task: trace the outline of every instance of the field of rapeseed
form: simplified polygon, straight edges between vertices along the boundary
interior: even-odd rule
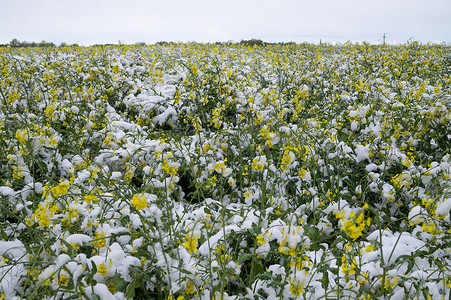
[[[451,47],[443,45],[427,45],[411,42],[397,46],[360,44],[328,45],[294,45],[257,47],[193,44],[42,48],[0,48],[0,298],[17,299],[180,299],[449,299],[451,295]]]

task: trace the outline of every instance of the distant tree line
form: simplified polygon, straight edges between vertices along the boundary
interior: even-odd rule
[[[278,45],[294,45],[297,43],[293,42],[280,42],[276,43],[266,42],[260,39],[252,39],[248,40],[242,40],[239,42],[228,41],[226,42],[218,42],[220,41],[213,43],[216,45],[229,45],[227,46],[234,45],[255,46],[259,46]],[[178,43],[173,42],[161,41],[156,43],[156,45],[173,45]],[[136,43],[139,44],[146,44],[144,43]],[[209,44],[211,43],[207,43],[205,44]]]
[[[38,42],[19,41],[19,40],[15,38],[16,39],[11,40],[9,44],[0,44],[0,46],[20,47],[56,47],[56,45],[52,42],[40,41],[42,42],[36,43]],[[59,47],[72,46],[79,46],[76,44],[68,45],[64,42],[60,44]]]
[[[260,39],[252,39],[248,40],[242,40],[241,39],[240,44],[248,46],[260,46],[277,45],[294,45],[297,43],[293,42],[276,42],[278,43],[265,42]]]
[[[295,42],[281,42],[275,43],[265,42],[260,39],[250,39],[248,40],[242,40],[239,42],[228,41],[226,42],[216,42],[213,44],[220,45],[237,45],[252,46],[250,47],[257,46],[280,45],[295,45]],[[38,43],[36,42],[20,41],[15,38],[8,44],[0,44],[0,47],[4,47],[8,46],[13,47],[57,47],[53,42],[49,42],[43,41]],[[171,42],[164,41],[160,41],[154,44],[159,45],[174,45],[179,43],[169,41]],[[62,47],[69,46],[69,47],[78,46],[78,44],[73,44],[69,45],[63,42],[58,45],[58,47]],[[115,44],[95,44],[94,47],[112,46]],[[136,45],[143,46],[148,45],[144,42],[138,42],[134,44]]]

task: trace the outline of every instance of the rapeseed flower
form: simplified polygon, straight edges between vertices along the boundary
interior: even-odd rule
[[[138,210],[140,210],[146,207],[147,207],[147,201],[145,196],[143,195],[141,195],[141,196],[137,194],[133,196],[131,201],[129,202]]]
[[[183,245],[189,253],[193,253],[198,251],[198,243],[199,235],[195,234],[194,235],[189,233],[187,233],[185,237],[185,241],[186,240],[183,244]]]

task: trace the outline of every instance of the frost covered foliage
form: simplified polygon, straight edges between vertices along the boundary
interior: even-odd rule
[[[48,49],[2,48],[0,82],[0,233],[0,296],[9,299],[44,297],[48,299],[86,298],[91,299],[349,299],[392,298],[438,299],[451,297],[451,217],[451,48],[444,45],[424,45],[413,42],[398,46],[347,45],[293,45],[260,47],[183,44],[160,46],[116,46]]]

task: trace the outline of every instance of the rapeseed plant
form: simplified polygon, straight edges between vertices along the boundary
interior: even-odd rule
[[[451,155],[450,150],[451,102],[450,46],[409,43],[396,46],[346,43],[342,45],[271,45],[263,46],[186,44],[150,45],[114,45],[98,47],[65,47],[48,49],[2,48],[0,56],[0,219],[1,226],[0,257],[0,298],[96,298],[220,299],[421,298],[448,298],[451,293],[450,211],[451,207]]]

